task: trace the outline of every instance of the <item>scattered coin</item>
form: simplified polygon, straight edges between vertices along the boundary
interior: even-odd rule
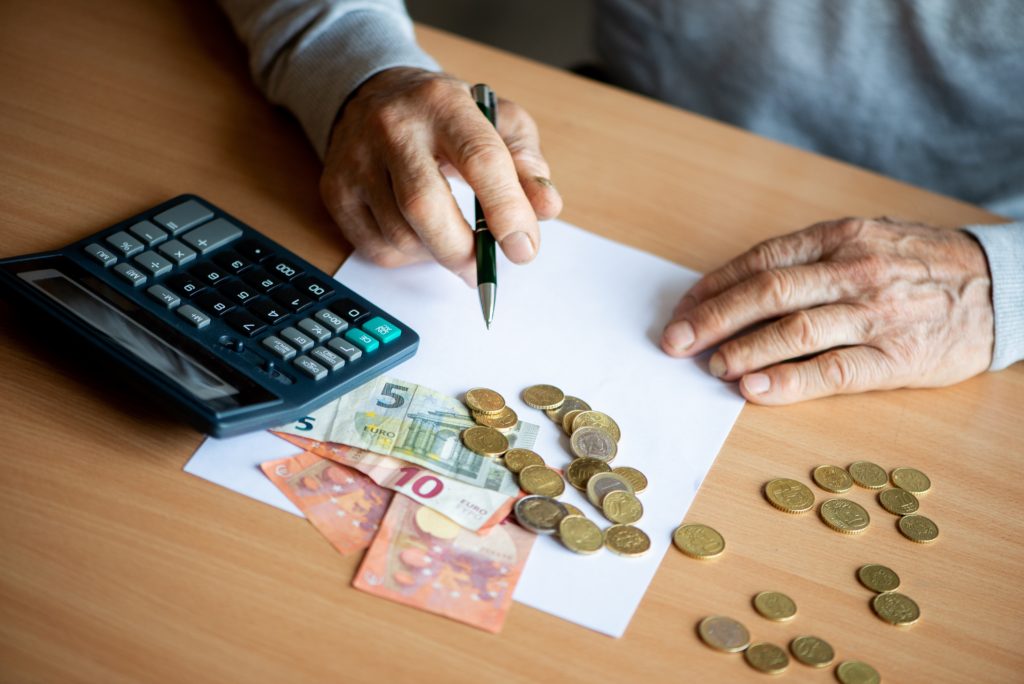
[[[931,483],[929,478],[922,472],[913,468],[902,467],[894,469],[891,473],[891,481],[895,486],[914,494],[925,494],[931,487]]]
[[[648,487],[648,481],[645,475],[640,471],[635,468],[625,466],[621,466],[612,469],[613,472],[625,478],[631,485],[636,495],[642,492]]]
[[[918,605],[911,599],[905,595],[894,591],[879,593],[872,600],[872,607],[879,618],[891,624],[904,626],[913,624],[920,618],[920,611]]]
[[[543,465],[528,465],[519,472],[519,486],[529,494],[537,494],[556,498],[564,492],[564,482],[560,474],[556,471]]]
[[[888,476],[884,470],[876,464],[866,461],[857,461],[848,466],[848,471],[854,482],[860,486],[871,489],[879,489],[885,486],[889,480]]]
[[[795,658],[802,663],[816,668],[827,667],[834,659],[834,651],[829,643],[815,636],[800,636],[793,639],[790,643],[790,650]]]
[[[869,526],[870,518],[866,510],[855,502],[839,498],[832,498],[823,502],[820,508],[820,513],[823,520],[830,528],[843,533],[850,534],[862,532]]]
[[[824,490],[834,493],[843,493],[849,490],[853,486],[853,481],[849,473],[843,468],[833,465],[820,465],[814,469],[812,476],[816,484]]]
[[[484,456],[497,457],[505,453],[509,448],[508,439],[500,432],[494,428],[482,426],[474,426],[464,430],[461,435],[464,445],[471,450]]]
[[[602,498],[602,510],[606,518],[614,523],[631,524],[640,520],[643,515],[643,506],[634,494],[624,491],[612,491]]]
[[[773,591],[765,591],[757,594],[754,598],[754,607],[762,616],[770,620],[777,621],[786,621],[791,619],[796,615],[797,607],[794,601],[789,597],[781,592]]]
[[[595,553],[603,547],[604,543],[603,533],[597,525],[582,515],[568,515],[559,522],[559,535],[564,545],[575,553],[586,554]]]
[[[617,444],[606,430],[595,426],[584,426],[575,428],[570,439],[570,445],[573,453],[578,457],[585,457],[596,458],[607,462],[613,460],[617,454]]]
[[[562,503],[550,497],[533,495],[524,497],[514,504],[514,512],[517,520],[524,528],[537,534],[554,534],[558,527],[561,520],[568,515],[568,511]]]
[[[566,502],[560,502],[568,511],[570,515],[575,515],[579,516],[586,517],[582,510],[570,503]]]
[[[518,416],[513,409],[507,406],[497,413],[489,414],[474,411],[470,412],[474,420],[479,425],[490,427],[500,430],[509,430],[517,425],[519,421]]]
[[[533,451],[528,449],[520,448],[512,448],[505,453],[504,460],[505,466],[514,473],[518,473],[526,467],[532,465],[546,465],[542,457]]]
[[[858,578],[865,587],[879,593],[893,590],[899,587],[900,583],[900,579],[898,575],[888,567],[878,564],[868,564],[861,566],[858,570]]]
[[[765,642],[758,642],[750,645],[744,652],[744,657],[747,663],[756,670],[768,674],[780,674],[789,666],[789,657],[783,649],[773,644]]]
[[[565,399],[565,395],[562,390],[551,385],[539,384],[527,388],[523,393],[522,397],[525,403],[529,406],[536,409],[554,409],[559,408]]]
[[[494,414],[499,412],[506,407],[506,403],[503,397],[497,392],[493,390],[485,388],[474,388],[467,391],[465,397],[465,402],[470,410],[484,414]]]
[[[861,661],[850,660],[842,662],[836,669],[836,678],[843,684],[881,684],[881,678],[878,672],[871,666]]]
[[[578,415],[584,411],[578,409],[576,410],[571,410],[564,415],[562,421],[562,426],[565,433],[571,437],[573,421],[577,415]]]
[[[573,434],[582,427],[591,426],[600,427],[610,434],[614,441],[617,442],[621,440],[621,432],[619,427],[615,421],[607,415],[601,412],[591,410],[582,412],[573,419],[572,430]]]
[[[545,412],[548,417],[557,424],[561,426],[563,419],[567,413],[576,410],[591,410],[590,405],[583,400],[573,396],[565,395],[564,400],[558,408],[554,409],[547,409]]]
[[[707,559],[714,558],[722,554],[725,548],[725,541],[721,534],[711,527],[701,524],[683,524],[677,528],[673,534],[673,542],[678,549],[688,556],[699,559]]]
[[[766,484],[764,490],[766,497],[772,505],[780,510],[790,513],[799,513],[808,511],[813,507],[815,500],[813,493],[807,486],[795,480],[784,478],[779,478],[770,481]]]
[[[939,534],[939,530],[936,524],[928,518],[922,515],[916,514],[902,516],[898,522],[898,527],[902,534],[913,541],[920,543],[929,543],[935,541]]]
[[[601,473],[611,471],[610,467],[603,461],[595,458],[584,457],[574,459],[569,465],[566,470],[566,477],[572,486],[582,491],[586,491],[587,484],[592,476]]]
[[[604,497],[611,492],[616,491],[624,491],[632,494],[633,492],[630,484],[624,478],[611,472],[605,473],[597,473],[590,478],[587,484],[587,496],[589,501],[596,507],[601,509]]]
[[[733,653],[746,649],[750,643],[750,634],[744,625],[734,619],[724,616],[710,616],[702,619],[698,626],[698,634],[707,645],[717,650]]]
[[[911,493],[903,489],[897,488],[882,490],[878,496],[879,502],[884,509],[889,512],[898,515],[906,515],[914,513],[919,509],[919,500]]]
[[[650,548],[650,537],[642,530],[629,524],[615,524],[605,530],[605,545],[613,552],[619,555],[630,557],[636,557],[645,554]]]

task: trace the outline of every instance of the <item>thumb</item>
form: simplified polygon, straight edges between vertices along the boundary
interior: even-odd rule
[[[779,364],[743,376],[740,381],[740,389],[744,397],[754,403],[765,405],[783,405],[838,394],[858,393],[876,389],[888,389],[899,386],[888,357],[882,352],[872,347],[859,346],[830,350],[805,361]]]

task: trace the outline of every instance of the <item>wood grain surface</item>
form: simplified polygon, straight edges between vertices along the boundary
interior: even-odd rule
[[[0,680],[7,682],[605,682],[764,682],[739,656],[714,653],[698,640],[694,627],[704,615],[726,613],[746,623],[756,639],[783,644],[801,633],[822,636],[836,648],[838,659],[860,658],[876,666],[886,682],[1022,682],[1024,596],[1016,585],[1024,559],[1023,482],[1024,366],[981,376],[952,388],[833,398],[785,408],[745,407],[686,519],[719,528],[729,547],[718,561],[696,562],[670,549],[625,638],[615,641],[517,603],[498,637],[367,595],[348,586],[358,558],[343,559],[304,521],[181,472],[202,438],[104,370],[74,364],[75,350],[3,306],[0,511]],[[318,161],[289,115],[268,105],[248,77],[245,52],[212,2],[5,0],[0,12],[0,256],[57,248],[180,192],[200,192],[328,272],[349,252],[318,201]],[[536,116],[570,222],[703,271],[759,240],[833,216],[890,214],[951,226],[995,218],[975,208],[421,26],[420,41],[451,71],[470,81],[485,81]],[[809,482],[814,465],[859,460],[924,469],[934,483],[921,508],[942,530],[938,542],[921,546],[904,539],[867,489],[848,494],[870,511],[873,526],[859,537],[834,534],[813,513],[789,516],[770,507],[760,493],[765,481],[782,475]],[[866,561],[890,565],[923,611],[919,625],[893,628],[874,616],[854,571]],[[766,588],[786,591],[800,606],[794,622],[773,624],[755,614],[750,599]],[[779,681],[834,682],[833,672],[793,664]],[[679,435],[679,459],[687,458],[686,435]]]

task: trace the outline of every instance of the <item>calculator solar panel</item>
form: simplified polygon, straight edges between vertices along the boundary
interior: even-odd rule
[[[252,228],[196,195],[182,195],[57,251],[0,260],[0,287],[22,304],[48,316],[114,362],[129,369],[179,407],[192,424],[215,436],[226,436],[284,424],[383,373],[415,353],[419,338],[408,326]]]

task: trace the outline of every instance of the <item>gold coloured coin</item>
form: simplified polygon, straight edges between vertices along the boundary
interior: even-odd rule
[[[890,475],[892,483],[897,487],[908,492],[919,495],[928,492],[931,487],[930,479],[922,472],[913,468],[901,467],[893,470]]]
[[[888,476],[884,470],[876,464],[866,461],[857,461],[849,465],[847,470],[855,483],[862,487],[873,489],[879,489],[885,486],[889,480]]]
[[[868,664],[861,661],[850,660],[840,663],[837,667],[835,672],[838,680],[843,684],[881,684],[881,678],[878,672]]]
[[[814,495],[807,486],[795,480],[786,478],[779,478],[770,481],[765,485],[764,492],[767,499],[773,506],[787,513],[801,513],[811,510],[815,501]]]
[[[650,537],[642,530],[629,524],[615,524],[605,530],[605,545],[613,552],[619,555],[629,557],[636,557],[645,554],[650,548]]]
[[[559,535],[563,544],[572,551],[582,554],[588,554],[595,553],[603,547],[604,543],[603,534],[599,526],[582,515],[570,515],[563,518],[559,524]]]
[[[519,421],[518,416],[513,409],[507,406],[498,412],[493,414],[489,414],[473,411],[471,414],[475,422],[479,425],[490,427],[500,430],[509,430],[515,427]]]
[[[848,534],[862,533],[869,526],[870,517],[865,509],[855,502],[846,499],[834,498],[824,501],[820,508],[820,513],[823,520],[829,527],[836,531]]]
[[[849,473],[843,468],[833,465],[820,465],[813,470],[812,477],[817,485],[824,490],[834,493],[843,493],[849,490],[853,486],[853,481]]]
[[[492,457],[500,456],[508,451],[509,447],[508,439],[500,432],[494,428],[482,426],[474,426],[464,430],[461,435],[463,443],[467,448],[481,455]]]
[[[476,412],[484,414],[494,414],[499,412],[506,407],[506,403],[503,397],[497,392],[493,390],[485,388],[474,388],[467,391],[465,395],[465,403],[470,410]]]
[[[522,527],[536,534],[552,535],[556,532],[561,520],[569,514],[565,506],[560,502],[550,497],[534,495],[524,497],[516,502],[513,509],[517,520]]]
[[[676,529],[673,534],[673,542],[678,549],[690,557],[700,559],[709,559],[714,558],[722,554],[725,548],[725,541],[721,534],[709,526],[701,524],[683,524]]]
[[[559,408],[565,399],[565,395],[561,389],[551,385],[540,384],[529,387],[524,391],[522,396],[524,403],[533,408],[546,410]]]
[[[632,486],[635,493],[638,494],[644,491],[648,485],[648,481],[645,475],[640,471],[634,468],[626,466],[612,468],[613,472],[625,478]]]
[[[879,593],[891,591],[899,587],[900,583],[900,578],[894,571],[887,567],[879,564],[867,564],[862,566],[858,570],[858,578],[865,587],[871,590]]]
[[[416,526],[422,531],[438,539],[454,539],[462,531],[462,527],[442,514],[425,506],[421,506],[416,512],[415,517]]]
[[[607,462],[613,460],[617,454],[617,442],[602,428],[594,426],[583,426],[575,428],[570,440],[570,446],[574,456],[594,458]]]
[[[879,493],[878,498],[880,505],[887,511],[893,514],[900,515],[908,515],[916,512],[919,507],[919,500],[911,493],[903,489],[897,488],[883,490]]]
[[[519,486],[529,494],[537,494],[556,498],[564,492],[564,482],[560,474],[556,471],[543,465],[530,465],[522,469],[519,473]]]
[[[899,529],[903,535],[915,542],[922,543],[929,543],[935,541],[939,534],[939,530],[936,524],[928,518],[922,515],[916,514],[902,516],[898,522]]]
[[[604,429],[612,438],[616,442],[620,441],[621,437],[621,432],[619,427],[615,421],[610,417],[602,412],[590,410],[577,414],[573,420],[572,429],[573,434],[582,427],[592,426]]]
[[[744,657],[747,663],[756,670],[768,674],[780,674],[789,666],[789,657],[783,649],[773,644],[765,642],[759,642],[750,645],[744,652]]]
[[[631,524],[640,520],[643,515],[643,506],[636,496],[626,491],[611,491],[602,499],[602,510],[606,518],[614,523]]]
[[[590,477],[587,484],[587,496],[589,501],[598,509],[602,509],[603,500],[605,496],[614,491],[624,491],[632,494],[633,492],[629,483],[623,478],[611,472],[605,473],[598,473]]]
[[[505,466],[514,473],[518,473],[528,466],[535,465],[546,465],[542,457],[530,449],[518,448],[512,448],[505,453],[504,460]]]
[[[545,410],[546,415],[557,424],[561,426],[563,419],[567,413],[576,410],[591,410],[590,405],[581,399],[569,395],[565,395],[564,400],[558,408]]]
[[[598,473],[609,472],[611,469],[604,461],[594,458],[583,457],[574,459],[566,469],[566,477],[571,485],[578,490],[585,491],[590,478]]]
[[[569,513],[569,515],[574,515],[579,516],[586,517],[582,510],[570,503],[566,502],[560,502],[567,510]]]
[[[794,601],[783,593],[775,591],[765,591],[757,594],[753,601],[755,608],[764,618],[775,621],[786,621],[791,619],[796,615],[797,607]]]
[[[894,591],[879,593],[872,600],[872,606],[876,614],[884,621],[894,625],[907,626],[916,622],[920,617],[920,609],[914,601],[905,595]]]
[[[724,616],[710,616],[702,619],[698,626],[698,633],[704,643],[717,650],[733,653],[746,649],[750,643],[750,634],[743,624],[731,618]]]
[[[562,421],[562,426],[565,433],[571,436],[572,432],[572,424],[576,416],[583,412],[583,410],[576,409],[578,410],[571,410],[564,415]]]
[[[802,663],[817,668],[826,667],[835,659],[834,650],[829,643],[815,636],[799,636],[790,641],[790,650],[795,658]]]

